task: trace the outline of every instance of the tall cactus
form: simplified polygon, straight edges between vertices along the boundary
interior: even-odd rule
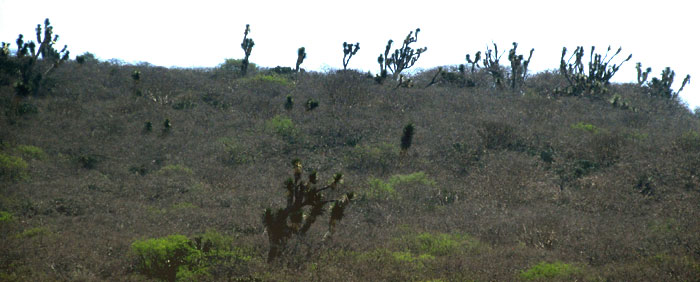
[[[404,40],[401,48],[395,50],[391,57],[385,57],[385,66],[389,68],[392,72],[392,75],[394,80],[398,79],[402,71],[411,68],[416,62],[420,58],[421,54],[427,51],[427,47],[420,48],[416,49],[412,49],[409,45],[416,42],[420,31],[420,27],[415,30],[415,37],[413,31],[409,32],[409,33]],[[386,47],[390,47],[389,45]]]
[[[255,44],[253,40],[254,39],[248,38],[248,34],[250,33],[250,25],[246,23],[246,28],[244,34],[244,38],[241,44],[241,47],[244,51],[245,55],[241,68],[241,76],[245,76],[247,72],[247,70],[249,63],[249,58],[252,51],[252,49]]]
[[[305,182],[302,178],[302,163],[298,160],[293,160],[292,164],[294,168],[293,177],[286,180],[284,184],[286,191],[286,207],[274,211],[268,207],[264,212],[262,221],[267,231],[270,247],[267,260],[269,264],[280,256],[285,247],[287,240],[294,236],[304,236],[318,217],[324,213],[324,207],[330,203],[330,212],[327,235],[332,235],[335,230],[336,223],[342,219],[346,208],[354,197],[354,193],[349,192],[334,200],[326,200],[323,191],[336,189],[342,182],[342,174],[335,174],[332,181],[328,184],[320,188],[318,187],[319,181],[317,172],[313,171]]]
[[[487,49],[485,53],[485,57],[483,60],[484,67],[487,69],[494,79],[496,86],[501,87],[503,83],[505,76],[501,67],[499,63],[500,59],[503,54],[498,55],[498,48],[496,43],[493,43],[495,49],[491,50],[487,44]]]
[[[344,55],[343,60],[343,69],[347,71],[347,66],[352,56],[356,54],[359,51],[360,47],[359,42],[354,44],[349,44],[345,41],[343,44],[343,51]],[[382,64],[380,61],[380,65]]]
[[[511,88],[515,89],[521,86],[525,79],[527,75],[528,66],[531,60],[534,50],[534,48],[530,50],[529,56],[527,60],[524,60],[524,55],[517,55],[516,51],[518,44],[515,42],[513,42],[513,48],[509,52],[509,56],[508,58],[511,63],[511,72],[510,76]]]
[[[40,89],[42,80],[48,76],[57,67],[69,59],[69,52],[66,45],[59,51],[53,48],[60,36],[53,34],[53,29],[48,18],[44,22],[44,28],[39,23],[36,28],[36,36],[37,42],[31,41],[25,43],[23,34],[19,35],[16,41],[17,49],[15,58],[10,58],[10,54],[9,50],[10,44],[3,42],[1,55],[6,63],[4,67],[6,72],[11,72],[19,74],[19,79],[14,85],[17,96],[23,97],[32,94],[37,94]]]
[[[382,83],[387,76],[388,74],[387,70],[388,68],[388,61],[389,55],[393,42],[394,41],[390,39],[387,43],[384,54],[380,54],[377,60],[380,66],[380,71],[375,78],[376,82]]]
[[[295,72],[299,72],[300,68],[300,66],[303,62],[307,55],[305,51],[305,47],[300,47],[298,50],[298,55],[296,63]]]

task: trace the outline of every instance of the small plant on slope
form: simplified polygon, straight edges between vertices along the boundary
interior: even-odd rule
[[[318,217],[324,213],[326,204],[330,204],[330,216],[327,235],[333,234],[336,223],[342,219],[346,208],[354,196],[352,192],[347,193],[335,200],[327,200],[322,191],[336,189],[342,182],[342,174],[335,174],[332,181],[319,189],[318,185],[319,180],[316,171],[311,173],[305,182],[302,178],[302,166],[299,160],[292,161],[294,168],[293,177],[285,180],[286,196],[286,207],[275,210],[267,208],[263,215],[263,223],[267,231],[270,247],[267,260],[271,262],[277,258],[285,247],[287,240],[294,236],[304,236]]]

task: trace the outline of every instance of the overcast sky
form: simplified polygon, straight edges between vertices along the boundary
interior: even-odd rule
[[[342,69],[342,42],[360,42],[361,50],[351,59],[349,67],[375,73],[379,67],[376,60],[390,38],[399,44],[410,31],[421,28],[419,39],[412,47],[429,47],[413,69],[465,63],[465,54],[484,50],[487,44],[496,42],[501,50],[509,50],[513,41],[519,43],[519,53],[527,53],[531,47],[536,49],[529,69],[536,71],[558,68],[562,46],[572,50],[578,45],[585,46],[587,55],[593,44],[602,52],[610,45],[623,48],[620,61],[630,53],[634,56],[612,79],[619,82],[636,82],[636,61],[653,68],[652,75],[657,78],[666,65],[676,71],[676,81],[673,86],[677,90],[686,74],[692,75],[691,83],[680,94],[691,107],[700,106],[699,65],[697,32],[700,22],[694,1],[681,0],[651,1],[544,1],[503,0],[499,1],[327,1],[140,1],[0,0],[0,41],[14,43],[19,33],[30,39],[35,39],[34,27],[48,17],[58,35],[60,48],[67,43],[72,57],[89,51],[102,60],[117,58],[129,63],[146,62],[159,66],[198,67],[212,67],[221,63],[227,58],[242,58],[241,42],[246,23],[251,25],[251,37],[255,42],[250,61],[262,66],[295,66],[297,48],[304,46],[308,55],[302,67],[311,70]],[[505,54],[503,64],[509,63]]]

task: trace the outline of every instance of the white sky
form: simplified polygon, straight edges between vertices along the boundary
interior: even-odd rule
[[[251,25],[251,37],[255,43],[250,60],[261,66],[295,66],[297,48],[304,46],[308,55],[301,67],[312,70],[342,69],[342,42],[360,42],[361,50],[351,59],[349,67],[375,73],[379,67],[376,60],[390,38],[397,46],[410,31],[421,28],[419,39],[412,47],[429,47],[413,68],[427,68],[464,63],[466,54],[484,50],[486,45],[495,42],[501,50],[508,51],[513,41],[519,42],[519,53],[524,54],[535,48],[530,69],[536,71],[558,68],[562,46],[572,50],[579,45],[584,46],[587,56],[592,44],[602,53],[610,45],[623,48],[620,60],[632,52],[633,56],[613,78],[618,82],[636,82],[635,62],[654,68],[651,75],[658,78],[662,69],[668,66],[677,72],[673,89],[678,89],[686,74],[692,75],[691,82],[680,94],[691,107],[700,106],[699,79],[700,56],[693,53],[698,51],[697,32],[700,22],[694,1],[680,0],[652,1],[605,1],[597,0],[575,1],[520,0],[482,1],[368,1],[364,0],[344,1],[206,1],[140,1],[0,0],[0,41],[11,42],[14,49],[17,36],[20,32],[28,39],[35,39],[34,28],[46,18],[50,18],[61,47],[67,43],[72,58],[87,51],[103,60],[118,58],[130,63],[145,62],[160,66],[209,67],[219,65],[226,58],[242,58],[241,42],[246,23]],[[503,58],[502,64],[508,64],[507,53]]]

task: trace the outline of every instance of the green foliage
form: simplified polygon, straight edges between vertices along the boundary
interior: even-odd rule
[[[188,167],[183,165],[177,164],[175,165],[167,165],[161,168],[158,172],[158,174],[167,175],[193,175],[194,172]]]
[[[361,170],[378,171],[383,172],[394,166],[398,159],[400,152],[399,146],[387,143],[381,143],[373,146],[369,145],[362,145],[354,147],[347,158],[349,168]]]
[[[599,128],[591,124],[582,122],[577,122],[579,123],[573,124],[572,123],[571,128],[576,130],[580,130],[596,134],[600,132]]]
[[[356,54],[359,50],[360,49],[359,42],[354,44],[349,44],[345,41],[343,44],[343,51],[344,55],[343,60],[343,69],[347,71],[347,66],[352,56]]]
[[[290,143],[295,143],[297,138],[299,134],[298,130],[291,119],[280,115],[276,115],[276,116],[266,121],[264,126],[265,130],[269,133],[276,134],[283,138],[286,141]]]
[[[230,59],[225,59],[225,61],[218,66],[214,71],[215,75],[230,76],[234,75],[237,76],[242,72],[243,64],[244,64],[242,59],[234,59],[228,58]],[[254,73],[258,71],[257,65],[249,62],[247,68],[246,73]]]
[[[363,197],[367,199],[396,199],[400,197],[400,193],[396,189],[404,185],[419,184],[431,186],[435,186],[436,182],[428,177],[424,172],[417,172],[409,174],[397,174],[392,176],[386,181],[372,177],[369,180],[369,188],[363,193]]]
[[[228,165],[235,165],[247,163],[250,159],[250,157],[244,146],[240,145],[238,141],[233,138],[227,137],[219,138],[218,142],[222,144],[224,152],[223,162]]]
[[[40,160],[46,158],[46,153],[40,148],[35,146],[29,145],[18,145],[15,149],[22,155],[27,158]]]
[[[270,247],[268,254],[268,262],[272,262],[281,254],[289,238],[293,236],[304,236],[318,217],[324,213],[326,205],[330,205],[329,212],[328,235],[332,235],[335,230],[335,226],[344,216],[345,210],[355,195],[351,192],[347,193],[335,200],[326,200],[323,190],[335,190],[342,182],[342,174],[334,175],[333,180],[328,184],[319,188],[317,185],[319,181],[317,172],[310,173],[306,182],[302,178],[302,165],[298,159],[291,162],[294,167],[293,177],[286,180],[284,184],[286,191],[286,207],[274,211],[270,207],[266,209],[263,215],[263,223],[267,231]]]
[[[405,126],[403,130],[403,134],[401,138],[401,148],[402,152],[405,152],[411,147],[414,134],[415,127],[414,127],[413,123],[410,123]]]
[[[246,23],[246,28],[244,33],[244,37],[242,43],[241,42],[241,47],[244,51],[245,56],[242,62],[240,71],[242,77],[244,77],[247,73],[247,71],[249,63],[249,57],[252,51],[252,49],[255,44],[253,40],[254,39],[248,38],[248,34],[250,33],[250,25]]]
[[[206,271],[201,266],[202,252],[195,248],[194,244],[186,237],[182,235],[171,235],[166,237],[153,239],[138,240],[131,244],[131,251],[136,258],[136,262],[135,266],[136,270],[150,277],[162,279],[170,281],[175,281],[177,277],[190,276],[194,272]]]
[[[586,74],[583,61],[584,51],[583,46],[579,46],[568,60],[565,60],[567,50],[565,46],[563,49],[560,64],[559,73],[565,77],[569,85],[562,93],[573,96],[582,96],[586,95],[597,96],[607,93],[607,89],[611,79],[624,63],[630,60],[632,56],[631,54],[619,64],[614,64],[610,65],[611,61],[622,51],[620,47],[612,56],[608,57],[611,47],[608,47],[607,51],[604,57],[600,54],[595,54],[595,46],[591,47],[590,61],[588,64],[588,70]],[[571,61],[575,56],[575,60],[572,64]]]
[[[484,247],[483,243],[471,236],[464,234],[430,233],[424,231],[423,233],[411,234],[398,238],[399,243],[403,245],[407,249],[414,253],[427,254],[434,256],[438,256],[461,255],[468,251],[476,251]]]
[[[4,179],[8,180],[13,181],[21,180],[27,178],[28,165],[26,161],[20,157],[13,156],[0,153],[0,179]]]
[[[250,87],[259,87],[264,85],[268,85],[282,87],[290,87],[294,85],[294,83],[288,79],[282,76],[275,74],[271,74],[267,75],[263,74],[259,74],[250,78],[246,78],[242,80],[242,84],[246,85]]]
[[[295,72],[299,72],[300,68],[300,66],[303,62],[307,55],[305,51],[305,47],[300,47],[298,50],[298,57],[296,63]]]
[[[578,267],[568,264],[561,262],[548,263],[544,262],[540,262],[540,263],[520,273],[520,277],[527,280],[547,279],[560,278],[565,278],[573,274],[581,273],[579,272],[583,271]]]
[[[51,233],[46,228],[42,227],[33,227],[35,228],[30,228],[23,231],[15,236],[15,238],[20,239],[27,239],[48,234]]]
[[[0,223],[4,223],[11,222],[13,219],[13,214],[9,212],[5,211],[0,211]]]

